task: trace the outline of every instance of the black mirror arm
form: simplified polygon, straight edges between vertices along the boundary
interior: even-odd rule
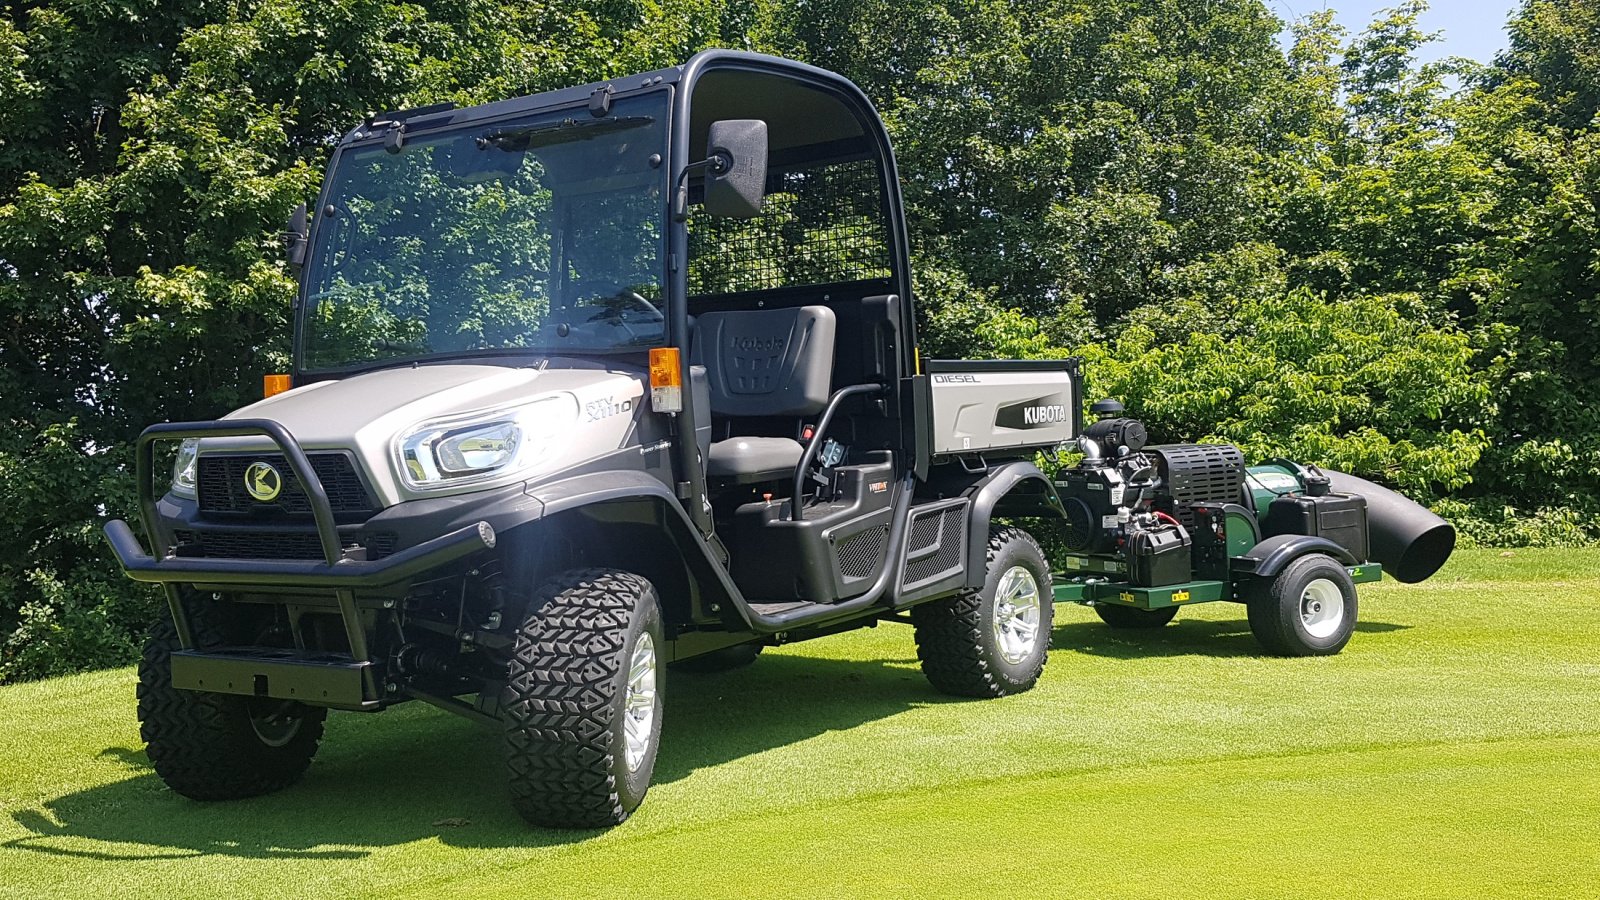
[[[673,212],[675,221],[683,221],[687,218],[688,198],[687,177],[693,172],[703,170],[711,174],[721,174],[727,172],[732,166],[732,159],[728,154],[720,152],[707,158],[685,165],[678,174],[675,187],[675,198]]]

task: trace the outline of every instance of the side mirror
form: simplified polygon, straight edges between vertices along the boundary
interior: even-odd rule
[[[765,190],[768,162],[768,130],[766,121],[753,119],[732,119],[713,122],[709,127],[707,146],[708,157],[717,161],[706,169],[704,207],[708,214],[744,219],[752,218],[761,211]]]
[[[289,219],[285,236],[288,261],[295,266],[303,265],[307,250],[308,226],[308,212],[306,203],[301,203],[296,208]]]

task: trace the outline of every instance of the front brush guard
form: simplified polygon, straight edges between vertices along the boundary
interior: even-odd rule
[[[104,527],[105,536],[127,575],[137,581],[162,584],[182,649],[194,650],[193,635],[178,592],[178,584],[269,585],[334,591],[353,659],[361,663],[369,658],[366,636],[354,598],[354,590],[394,584],[496,545],[493,527],[481,521],[376,561],[353,558],[343,550],[326,491],[298,442],[280,423],[265,418],[214,421],[163,423],[144,429],[136,446],[136,477],[141,518],[158,556],[146,553],[126,521],[110,520]],[[153,456],[156,441],[239,436],[266,436],[278,447],[307,495],[324,560],[207,559],[176,556],[161,549],[168,546],[156,507]]]

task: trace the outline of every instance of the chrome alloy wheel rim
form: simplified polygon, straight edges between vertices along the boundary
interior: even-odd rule
[[[1336,633],[1341,626],[1345,613],[1345,603],[1343,595],[1336,583],[1328,579],[1319,578],[1310,582],[1303,591],[1300,601],[1300,611],[1302,622],[1308,634],[1319,639],[1326,638]]]
[[[625,760],[630,773],[636,772],[643,763],[650,748],[656,711],[657,683],[657,661],[653,638],[648,632],[642,632],[630,660],[624,699],[623,720],[625,743]]]
[[[1039,639],[1041,608],[1038,584],[1031,571],[1025,567],[1018,565],[1007,570],[1000,579],[996,593],[993,626],[996,644],[1003,659],[1012,664],[1019,664],[1033,652]]]

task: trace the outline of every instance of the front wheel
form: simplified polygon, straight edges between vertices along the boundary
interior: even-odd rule
[[[180,647],[172,619],[164,618],[155,628],[145,646],[139,666],[137,692],[140,733],[147,746],[147,754],[158,776],[175,792],[195,800],[233,800],[269,793],[297,782],[307,770],[321,740],[327,710],[287,701],[181,690],[172,686],[171,653]],[[216,610],[191,602],[188,612],[192,633],[200,647],[224,644]]]
[[[1053,618],[1050,570],[1037,543],[1028,533],[1014,527],[992,530],[986,556],[986,578],[982,589],[919,605],[911,610],[919,659],[925,676],[941,692],[961,696],[988,698],[1023,692],[1034,686],[1046,662]]]
[[[1246,601],[1250,627],[1260,644],[1270,653],[1283,656],[1313,656],[1338,654],[1350,640],[1356,623],[1358,609],[1355,585],[1346,568],[1337,560],[1325,554],[1313,553],[1294,560],[1276,577],[1255,582],[1247,588]]]
[[[644,799],[653,774],[662,723],[663,625],[654,587],[641,576],[611,569],[584,569],[561,573],[543,586],[515,638],[502,707],[510,793],[513,806],[528,822],[541,826],[577,828],[609,827],[625,821]]]

